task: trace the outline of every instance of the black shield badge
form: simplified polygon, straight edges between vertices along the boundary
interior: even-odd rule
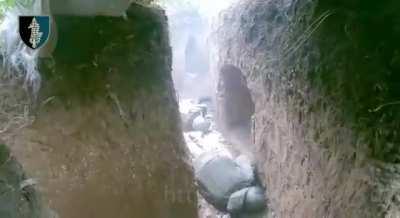
[[[48,16],[20,16],[19,19],[19,33],[22,40],[29,48],[33,49],[37,49],[43,46],[47,41],[49,37],[50,31],[50,17]]]

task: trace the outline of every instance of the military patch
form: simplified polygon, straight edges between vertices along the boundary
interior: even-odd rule
[[[19,33],[22,40],[29,48],[33,49],[37,49],[43,46],[47,41],[49,37],[50,31],[50,17],[48,16],[20,16],[19,19]]]

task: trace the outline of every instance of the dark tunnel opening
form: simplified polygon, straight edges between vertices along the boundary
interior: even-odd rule
[[[224,65],[220,70],[220,77],[218,85],[219,116],[220,120],[219,120],[221,129],[228,135],[231,140],[240,143],[251,144],[252,117],[255,111],[255,107],[251,97],[250,91],[247,85],[246,79],[239,68],[232,65]]]

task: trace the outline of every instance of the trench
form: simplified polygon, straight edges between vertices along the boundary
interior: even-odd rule
[[[252,120],[255,108],[245,77],[238,67],[228,64],[219,66],[214,54],[218,52],[215,43],[212,38],[214,27],[219,25],[219,14],[233,4],[235,1],[226,1],[224,5],[214,8],[210,2],[200,2],[204,8],[170,8],[166,4],[166,9],[169,21],[170,31],[170,38],[173,56],[172,73],[175,87],[177,94],[181,116],[184,140],[196,172],[196,162],[205,156],[212,155],[227,157],[233,160],[240,157],[254,163],[252,150],[254,141],[253,130],[255,124]],[[220,211],[213,206],[199,192],[198,196],[199,200],[199,218],[218,217],[225,217],[229,215],[224,211]],[[207,7],[212,7],[213,11],[207,10]]]
[[[132,213],[142,217],[160,217],[183,218],[196,217],[193,213],[196,209],[200,218],[228,216],[227,205],[230,195],[237,191],[254,186],[253,162],[250,150],[252,142],[252,118],[254,107],[246,81],[239,68],[230,65],[219,67],[214,57],[216,51],[211,38],[213,26],[218,20],[219,13],[231,5],[235,1],[190,1],[196,3],[185,7],[164,5],[169,23],[169,41],[166,33],[167,27],[164,11],[132,3],[124,17],[86,16],[96,12],[83,7],[75,11],[73,3],[65,8],[56,8],[54,20],[59,26],[57,42],[52,41],[40,53],[53,55],[49,59],[41,54],[27,51],[17,39],[19,33],[11,31],[17,12],[10,13],[0,28],[7,35],[5,41],[13,45],[2,50],[2,57],[9,68],[15,70],[9,75],[10,87],[8,91],[20,94],[19,99],[12,99],[9,93],[0,93],[3,100],[9,98],[18,102],[2,102],[7,106],[13,106],[15,111],[4,123],[18,121],[19,123],[1,126],[0,156],[4,145],[8,146],[21,175],[6,175],[13,178],[13,186],[27,183],[24,188],[35,188],[31,196],[24,193],[14,193],[28,200],[21,204],[35,203],[34,208],[45,217],[79,218],[84,217],[130,217]],[[183,161],[185,154],[179,135],[179,115],[176,110],[174,92],[177,96],[183,131],[182,135],[197,179],[196,164],[206,155],[221,158],[233,167],[234,177],[240,181],[246,176],[246,184],[229,191],[224,203],[216,203],[199,190],[201,186],[198,181],[194,184],[192,172]],[[224,170],[217,177],[217,192],[224,189],[230,177]],[[169,45],[172,46],[172,73],[175,92],[171,83],[169,64]],[[14,79],[12,73],[19,73],[21,77]],[[1,85],[8,83],[2,76]],[[207,177],[204,182],[215,182]],[[8,169],[0,168],[0,174]],[[77,13],[71,16],[63,14]],[[20,85],[25,82],[26,88]],[[80,52],[75,54],[77,47]]]
[[[400,25],[396,1],[362,3],[358,0],[340,1],[310,1],[166,0],[158,5],[150,5],[151,0],[115,0],[115,6],[106,0],[54,0],[55,8],[35,7],[29,11],[54,13],[52,19],[59,27],[52,29],[48,45],[34,53],[21,42],[17,29],[19,9],[13,8],[1,17],[0,30],[0,108],[0,218],[125,218],[129,217],[152,218],[175,218],[358,217],[400,217],[399,93],[400,50],[398,43]],[[50,0],[37,0],[40,4]]]

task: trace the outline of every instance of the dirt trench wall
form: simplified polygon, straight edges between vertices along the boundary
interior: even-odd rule
[[[58,28],[58,42],[52,59],[41,60],[42,87],[34,107],[35,120],[32,124],[16,132],[10,132],[2,135],[12,147],[13,152],[31,177],[37,179],[39,188],[46,198],[51,208],[55,210],[61,218],[157,218],[180,218],[197,217],[196,195],[191,170],[185,162],[186,155],[180,130],[178,109],[171,77],[171,51],[168,40],[166,18],[162,11],[133,4],[127,12],[127,18],[55,16]]]
[[[240,2],[221,16],[223,23],[217,30],[219,53],[219,66],[232,65],[240,69],[246,78],[255,107],[253,136],[256,144],[254,149],[262,181],[266,186],[271,208],[277,217],[399,217],[398,153],[399,145],[398,124],[400,112],[398,102],[399,97],[398,56],[399,17],[395,12],[400,6],[395,0],[382,3],[355,1],[323,1],[282,0],[248,1]]]

